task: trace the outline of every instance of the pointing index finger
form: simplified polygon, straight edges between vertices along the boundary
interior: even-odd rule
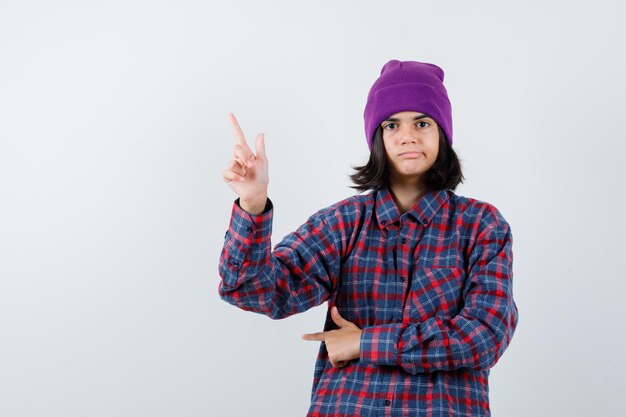
[[[251,153],[251,152],[250,148],[249,148],[242,130],[234,114],[230,112],[228,114],[230,122],[232,126],[236,141],[243,146],[247,150]]]
[[[326,333],[328,332],[317,332],[319,333],[306,334],[302,335],[302,339],[304,340],[311,341],[324,341],[326,338]]]

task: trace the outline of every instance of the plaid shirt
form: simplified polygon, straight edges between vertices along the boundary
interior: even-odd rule
[[[333,368],[323,341],[317,355],[309,416],[490,416],[488,380],[489,372],[509,345],[518,321],[518,313],[512,291],[512,235],[509,225],[493,205],[446,191],[430,191],[405,214],[400,214],[389,189],[351,197],[318,211],[294,232],[288,235],[271,250],[273,206],[269,198],[263,213],[251,216],[235,202],[219,263],[219,295],[226,301],[242,309],[264,314],[274,319],[284,318],[329,301],[324,331],[338,328],[330,316],[330,308],[336,304],[341,315],[362,329],[360,357],[342,368]]]

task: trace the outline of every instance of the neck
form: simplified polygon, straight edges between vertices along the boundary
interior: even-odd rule
[[[421,182],[419,178],[407,180],[390,179],[390,189],[396,205],[401,213],[405,213],[407,211],[426,194],[427,190],[425,186]]]

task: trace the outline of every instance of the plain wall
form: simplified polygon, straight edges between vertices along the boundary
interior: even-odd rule
[[[0,1],[0,416],[303,416],[308,408],[318,342],[301,341],[300,334],[322,330],[326,304],[280,322],[242,311],[219,300],[218,260],[235,196],[221,178],[235,144],[226,112],[235,112],[252,147],[257,133],[264,132],[270,172],[269,195],[275,205],[273,245],[304,222],[311,213],[356,193],[348,187],[351,167],[367,160],[362,114],[368,90],[387,59],[429,61],[442,66],[453,109],[455,148],[462,160],[466,179],[456,193],[493,203],[511,224],[514,240],[514,294],[521,319],[508,350],[490,373],[490,397],[493,416],[626,416],[623,388],[625,332],[624,235],[625,100],[624,5],[616,1],[445,2],[405,1],[47,1]]]

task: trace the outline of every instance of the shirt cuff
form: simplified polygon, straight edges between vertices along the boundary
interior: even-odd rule
[[[398,358],[398,343],[402,327],[402,324],[395,323],[363,328],[362,331],[360,345],[360,362],[379,365],[396,365],[399,363]]]
[[[229,228],[226,234],[226,238],[230,237],[245,245],[257,243],[270,238],[273,216],[273,204],[268,197],[264,210],[258,214],[251,214],[240,207],[238,198],[233,204]]]
[[[226,286],[234,287],[238,284],[239,278],[245,274],[254,274],[257,268],[262,265],[262,261],[266,259],[270,246],[273,215],[273,204],[268,197],[263,213],[255,214],[248,213],[239,206],[239,198],[233,203],[230,223],[225,235],[225,239],[220,266],[224,268],[224,282]]]

